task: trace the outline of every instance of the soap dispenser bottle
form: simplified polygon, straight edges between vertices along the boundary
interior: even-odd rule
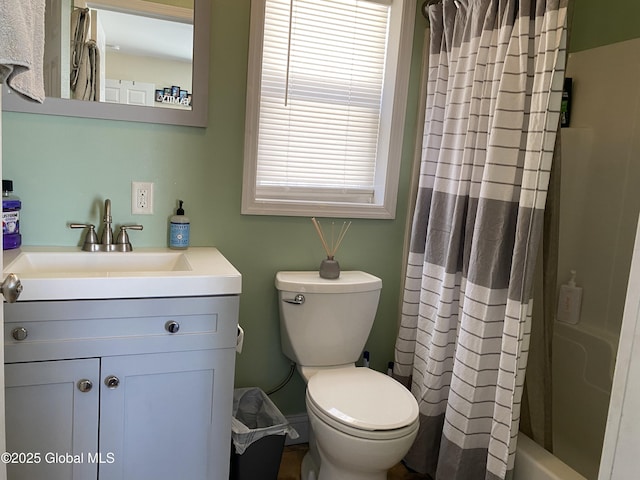
[[[190,220],[185,214],[183,207],[183,200],[178,200],[179,206],[175,215],[171,216],[170,221],[170,230],[169,247],[173,249],[187,249],[189,245],[190,225]]]
[[[557,320],[561,322],[577,325],[580,319],[580,315],[582,296],[582,288],[576,285],[576,271],[571,269],[571,278],[567,284],[561,285],[559,294],[557,314]]]

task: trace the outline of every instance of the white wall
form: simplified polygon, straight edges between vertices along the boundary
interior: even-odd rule
[[[560,246],[558,272],[560,284],[569,280],[571,268],[577,270],[577,283],[584,288],[581,321],[576,327],[556,323],[553,357],[554,405],[554,453],[589,479],[596,479],[609,402],[609,394],[623,312],[640,203],[640,111],[640,39],[570,54],[567,75],[575,80],[571,126],[562,130],[562,183],[560,215]]]
[[[184,90],[192,91],[192,68],[191,63],[158,59],[149,57],[143,57],[128,55],[109,50],[106,56],[106,77],[118,80],[129,80],[155,84],[158,89],[166,86],[170,87],[174,85],[180,86]]]
[[[640,457],[637,452],[640,441],[640,229],[637,235],[629,281],[615,374],[599,476],[598,480],[626,480],[638,477],[640,466]]]

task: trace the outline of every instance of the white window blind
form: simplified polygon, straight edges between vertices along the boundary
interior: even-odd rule
[[[373,202],[381,115],[390,8],[385,2],[357,0],[266,0],[259,114],[256,177],[256,199],[278,199],[327,200],[345,202],[368,203]]]

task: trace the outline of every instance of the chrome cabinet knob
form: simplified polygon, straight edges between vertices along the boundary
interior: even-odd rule
[[[78,390],[79,390],[84,393],[91,391],[93,385],[91,381],[87,379],[82,379],[78,381],[77,386]]]
[[[105,377],[104,384],[110,389],[114,389],[118,387],[120,382],[119,378],[113,375],[112,375]]]
[[[11,334],[14,339],[18,341],[22,341],[26,339],[28,335],[28,332],[26,328],[22,327],[17,327],[12,330]]]
[[[179,331],[180,327],[179,323],[175,321],[168,321],[165,325],[165,329],[170,333],[176,333]]]
[[[10,272],[4,280],[0,285],[0,292],[5,298],[8,303],[15,303],[22,292],[23,288],[20,280],[16,274]]]

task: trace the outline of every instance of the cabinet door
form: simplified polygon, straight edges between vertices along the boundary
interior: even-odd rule
[[[143,479],[166,480],[184,479],[195,480],[220,480],[228,478],[234,353],[234,349],[220,349],[102,358],[100,423],[100,448],[103,455],[111,455],[115,462],[100,464],[99,469],[99,480],[138,480]],[[111,389],[105,384],[111,380]]]
[[[16,462],[7,464],[8,480],[88,480],[97,477],[97,465],[89,458],[97,452],[99,400],[99,359],[94,359],[5,364],[6,424],[7,451],[16,454]],[[87,383],[78,384],[84,380],[91,382],[91,389]]]

